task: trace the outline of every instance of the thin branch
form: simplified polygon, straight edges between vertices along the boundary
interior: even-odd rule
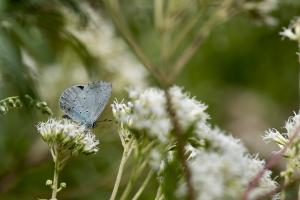
[[[202,13],[198,12],[193,18],[187,22],[185,26],[181,28],[181,30],[178,35],[174,40],[172,43],[172,47],[170,48],[171,54],[178,49],[179,46],[182,42],[188,35],[193,29],[199,20],[202,14]]]
[[[59,180],[60,166],[60,159],[59,152],[55,151],[56,152],[53,159],[54,163],[54,171],[53,178],[52,182],[53,180],[52,187],[51,185],[52,191],[51,200],[54,200],[58,198],[56,198],[58,191],[59,193],[58,188],[59,190],[58,186],[59,182],[58,178]],[[51,153],[53,150],[52,148],[52,150]]]
[[[133,51],[137,57],[153,76],[159,84],[164,85],[168,84],[166,79],[159,69],[154,66],[145,54],[144,52],[135,40],[127,26],[126,22],[124,21],[124,17],[119,6],[118,0],[107,0],[103,1],[105,2],[109,10],[117,28]]]
[[[246,189],[241,198],[241,200],[248,200],[248,197],[251,191],[258,185],[260,180],[264,174],[266,170],[270,169],[273,166],[281,159],[291,145],[295,139],[299,134],[300,130],[300,125],[298,125],[294,131],[294,132],[288,143],[279,151],[275,154],[267,161],[263,167],[257,174],[249,183]]]
[[[186,47],[184,51],[181,55],[176,61],[174,65],[173,70],[174,70],[169,79],[168,82],[171,83],[176,79],[183,69],[188,62],[196,52],[199,48],[204,40],[210,33],[212,28],[216,25],[227,20],[230,15],[229,13],[229,9],[232,3],[232,0],[226,0],[228,1],[224,1],[219,10],[215,12],[215,13],[201,28],[197,34],[188,47]]]
[[[297,178],[290,182],[286,184],[283,184],[271,191],[259,196],[254,199],[256,200],[264,200],[268,198],[273,196],[286,188],[287,188],[295,183],[300,181],[300,177],[297,177]]]
[[[142,185],[136,193],[132,199],[133,200],[137,200],[145,189],[148,184],[154,173],[154,172],[152,169],[148,174]]]
[[[300,107],[300,66],[298,68],[298,97],[299,109]],[[298,50],[299,52],[297,53],[298,55],[298,61],[300,65],[300,62],[300,44],[298,44]]]
[[[147,159],[142,162],[139,162],[137,166],[138,166],[138,168],[134,168],[131,174],[129,183],[127,183],[127,185],[125,189],[120,198],[120,200],[124,200],[127,199],[127,198],[131,191],[133,184],[138,178],[143,171],[147,165],[149,160]]]
[[[115,200],[116,198],[119,187],[121,180],[125,165],[131,153],[132,149],[132,145],[130,143],[127,148],[124,148],[124,149],[120,164],[117,176],[114,186],[113,191],[111,195],[110,200]]]
[[[154,200],[159,200],[162,195],[162,188],[161,183],[159,186]]]
[[[166,97],[167,103],[167,109],[171,119],[174,129],[174,135],[177,141],[177,150],[180,161],[183,168],[183,169],[185,180],[187,184],[188,193],[187,196],[188,200],[193,200],[194,198],[194,190],[192,182],[192,178],[191,175],[192,175],[185,156],[185,141],[182,129],[181,128],[177,118],[176,113],[173,108],[172,106],[171,97],[168,90],[165,90]]]
[[[161,30],[163,24],[164,14],[163,12],[164,8],[164,1],[162,0],[154,0],[154,10],[153,8],[154,14],[154,21],[155,27],[158,31],[162,31]]]

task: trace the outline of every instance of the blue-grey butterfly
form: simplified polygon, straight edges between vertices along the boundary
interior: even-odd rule
[[[95,126],[95,123],[100,114],[102,113],[105,107],[108,102],[111,95],[112,87],[111,83],[109,83],[102,81],[96,81],[83,85],[75,85],[71,87],[66,89],[62,94],[60,98],[59,102],[61,109],[65,112],[65,116],[75,121],[85,125],[87,128],[91,128]]]

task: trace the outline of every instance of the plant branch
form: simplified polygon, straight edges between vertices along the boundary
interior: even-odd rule
[[[192,182],[192,178],[191,175],[192,175],[185,156],[185,144],[186,142],[184,137],[183,132],[178,121],[176,114],[172,106],[171,97],[168,90],[165,90],[166,97],[167,103],[167,109],[171,119],[174,129],[174,135],[176,139],[177,143],[177,150],[180,161],[183,168],[183,169],[185,180],[187,184],[188,196],[187,195],[188,200],[193,200],[194,198],[194,190]]]
[[[241,200],[248,200],[248,197],[251,191],[258,185],[260,180],[264,174],[266,170],[270,169],[273,166],[281,159],[291,145],[295,139],[299,134],[300,130],[300,125],[298,125],[294,131],[288,143],[279,151],[275,154],[267,161],[263,167],[249,183],[246,189],[241,198]]]
[[[138,168],[137,169],[133,169],[130,180],[125,189],[122,195],[121,196],[120,200],[124,200],[127,199],[128,196],[132,188],[133,184],[137,179],[143,171],[145,167],[146,167],[148,163],[148,159],[144,160],[143,162],[139,162],[138,164]]]
[[[166,85],[167,81],[166,79],[159,69],[158,69],[153,65],[145,54],[144,52],[135,40],[127,26],[126,22],[124,21],[124,17],[119,6],[118,0],[106,0],[103,2],[105,2],[110,12],[116,26],[123,37],[128,44],[131,48],[137,57],[141,62],[148,70],[156,80],[159,84]]]
[[[132,199],[133,200],[137,200],[145,189],[148,184],[154,173],[154,172],[152,169],[148,174],[142,185],[136,193]]]
[[[51,200],[55,200],[58,198],[56,198],[58,191],[59,193],[58,184],[59,182],[58,181],[60,169],[60,158],[59,153],[55,148],[53,152],[52,148],[51,151],[52,149],[51,153],[54,152],[53,158],[54,162],[54,169],[53,180],[51,188],[52,188],[52,193]]]
[[[116,198],[119,187],[121,180],[125,165],[131,153],[132,147],[131,143],[130,145],[129,143],[128,147],[125,147],[123,152],[119,168],[116,180],[114,186],[113,191],[111,195],[110,200],[115,200]]]
[[[280,192],[286,188],[300,181],[300,177],[298,177],[292,181],[288,182],[290,183],[285,183],[273,190],[255,198],[255,200],[264,200],[270,197],[271,197],[276,194]]]
[[[229,14],[229,9],[232,3],[232,0],[225,0],[220,7],[220,9],[216,11],[214,15],[201,27],[199,31],[195,37],[192,41],[189,46],[187,46],[181,55],[175,62],[173,69],[174,70],[171,76],[168,80],[169,83],[172,83],[176,79],[183,69],[187,63],[192,57],[196,52],[197,50],[201,45],[203,41],[210,33],[213,27],[214,27],[218,24],[227,20],[230,15]],[[175,43],[179,43],[178,41]]]
[[[162,188],[161,183],[159,186],[154,200],[159,200],[162,194]]]
[[[300,67],[299,65],[298,72],[298,94],[299,108],[300,110]],[[298,61],[300,65],[300,62],[300,44],[298,44],[298,50],[299,52],[297,53],[298,55]]]

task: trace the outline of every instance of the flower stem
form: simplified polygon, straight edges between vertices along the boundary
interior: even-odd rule
[[[115,198],[116,198],[119,187],[121,180],[124,169],[125,164],[129,157],[132,149],[130,144],[129,146],[128,144],[128,147],[124,149],[121,160],[117,176],[113,190],[112,194],[111,195],[110,200],[115,200]]]
[[[59,161],[59,157],[57,153],[54,158],[54,164],[55,162],[54,171],[53,179],[52,188],[52,193],[51,200],[55,200],[57,199],[56,197],[59,189],[58,188],[58,182],[60,169],[59,168],[60,163]]]
[[[299,108],[300,110],[300,67],[299,65],[298,72],[298,94]],[[299,50],[298,55],[298,59],[300,65],[300,44],[298,44],[298,48]]]
[[[142,185],[132,199],[133,200],[137,200],[140,196],[148,184],[154,172],[153,171],[152,169],[148,174],[146,178],[142,184]]]
[[[298,187],[298,195],[297,200],[300,200],[300,184]]]
[[[155,200],[159,200],[162,195],[162,185],[160,184],[157,191],[155,198]]]
[[[166,83],[166,78],[162,72],[155,66],[153,64],[140,46],[135,39],[132,34],[127,25],[126,21],[124,21],[124,17],[120,8],[119,1],[117,0],[105,0],[104,2],[106,5],[111,15],[113,20],[121,35],[125,40],[131,48],[133,52],[145,67],[151,74],[156,81],[160,84]]]
[[[132,189],[133,184],[137,179],[143,171],[146,166],[148,162],[148,160],[146,160],[141,163],[140,161],[138,164],[138,168],[132,170],[134,171],[132,172],[130,180],[125,189],[122,195],[121,196],[120,200],[124,200],[128,199],[128,195],[129,195]]]

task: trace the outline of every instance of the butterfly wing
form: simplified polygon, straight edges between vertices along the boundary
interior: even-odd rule
[[[90,118],[93,123],[96,121],[99,116],[103,111],[107,104],[111,95],[112,87],[111,83],[109,83],[102,81],[96,81],[98,82],[93,82],[89,84],[88,85],[90,93],[91,94],[87,96],[92,98],[87,98],[87,103],[89,103],[94,106],[92,106],[90,114]]]
[[[103,81],[98,81],[83,85],[76,85],[66,89],[62,94],[59,101],[61,109],[65,112],[65,114],[73,120],[84,124],[88,127],[92,127],[94,122],[96,121],[99,116],[103,111],[110,97],[111,93],[111,84]]]

